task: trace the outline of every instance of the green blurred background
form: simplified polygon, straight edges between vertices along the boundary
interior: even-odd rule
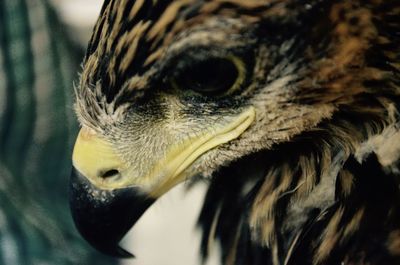
[[[117,261],[99,254],[83,241],[74,228],[68,209],[67,192],[72,145],[78,129],[73,113],[72,104],[73,100],[72,85],[77,76],[84,49],[80,44],[88,34],[64,25],[52,3],[44,0],[0,0],[0,264],[8,265],[23,264],[58,264],[116,264]]]

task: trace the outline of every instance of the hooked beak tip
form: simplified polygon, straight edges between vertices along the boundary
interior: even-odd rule
[[[135,256],[125,250],[118,245],[120,241],[146,210],[155,200],[147,195],[136,187],[132,187],[110,190],[105,190],[98,188],[93,184],[77,170],[73,168],[70,181],[69,199],[72,216],[75,224],[82,237],[86,239],[94,248],[105,254],[121,258],[131,258]]]

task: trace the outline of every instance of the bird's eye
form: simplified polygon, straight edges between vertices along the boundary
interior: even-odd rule
[[[212,58],[195,62],[189,65],[174,78],[172,80],[173,86],[181,90],[191,90],[202,94],[208,96],[226,94],[234,91],[242,85],[245,75],[245,68],[243,62],[239,59],[235,57],[233,58]]]

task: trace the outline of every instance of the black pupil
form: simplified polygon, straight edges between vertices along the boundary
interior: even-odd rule
[[[234,84],[238,76],[238,71],[236,67],[233,62],[227,59],[218,58],[214,58],[203,61],[197,62],[192,65],[184,70],[175,80],[179,88],[184,89],[190,89],[203,94],[208,95],[218,94],[226,91],[230,89]]]

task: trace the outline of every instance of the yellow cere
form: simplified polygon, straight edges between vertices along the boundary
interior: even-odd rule
[[[208,130],[201,136],[187,139],[183,144],[175,145],[172,142],[165,158],[160,161],[155,161],[155,166],[148,172],[142,172],[140,179],[132,180],[129,176],[129,171],[133,169],[123,162],[115,152],[111,144],[100,137],[94,132],[86,128],[82,129],[79,134],[76,141],[73,154],[73,164],[76,169],[96,186],[106,189],[120,188],[135,185],[139,185],[149,192],[149,196],[156,198],[162,195],[179,183],[183,181],[188,177],[186,169],[197,159],[206,152],[220,145],[237,138],[251,125],[255,118],[255,109],[250,107],[236,117],[232,117],[232,121],[226,125]],[[119,174],[123,178],[115,180],[100,177],[106,172],[113,169],[118,170]]]
[[[123,170],[124,164],[115,153],[110,143],[97,136],[96,133],[84,127],[79,133],[74,147],[73,156],[73,166],[82,174],[95,184],[103,180],[99,177],[109,170],[114,169]]]

